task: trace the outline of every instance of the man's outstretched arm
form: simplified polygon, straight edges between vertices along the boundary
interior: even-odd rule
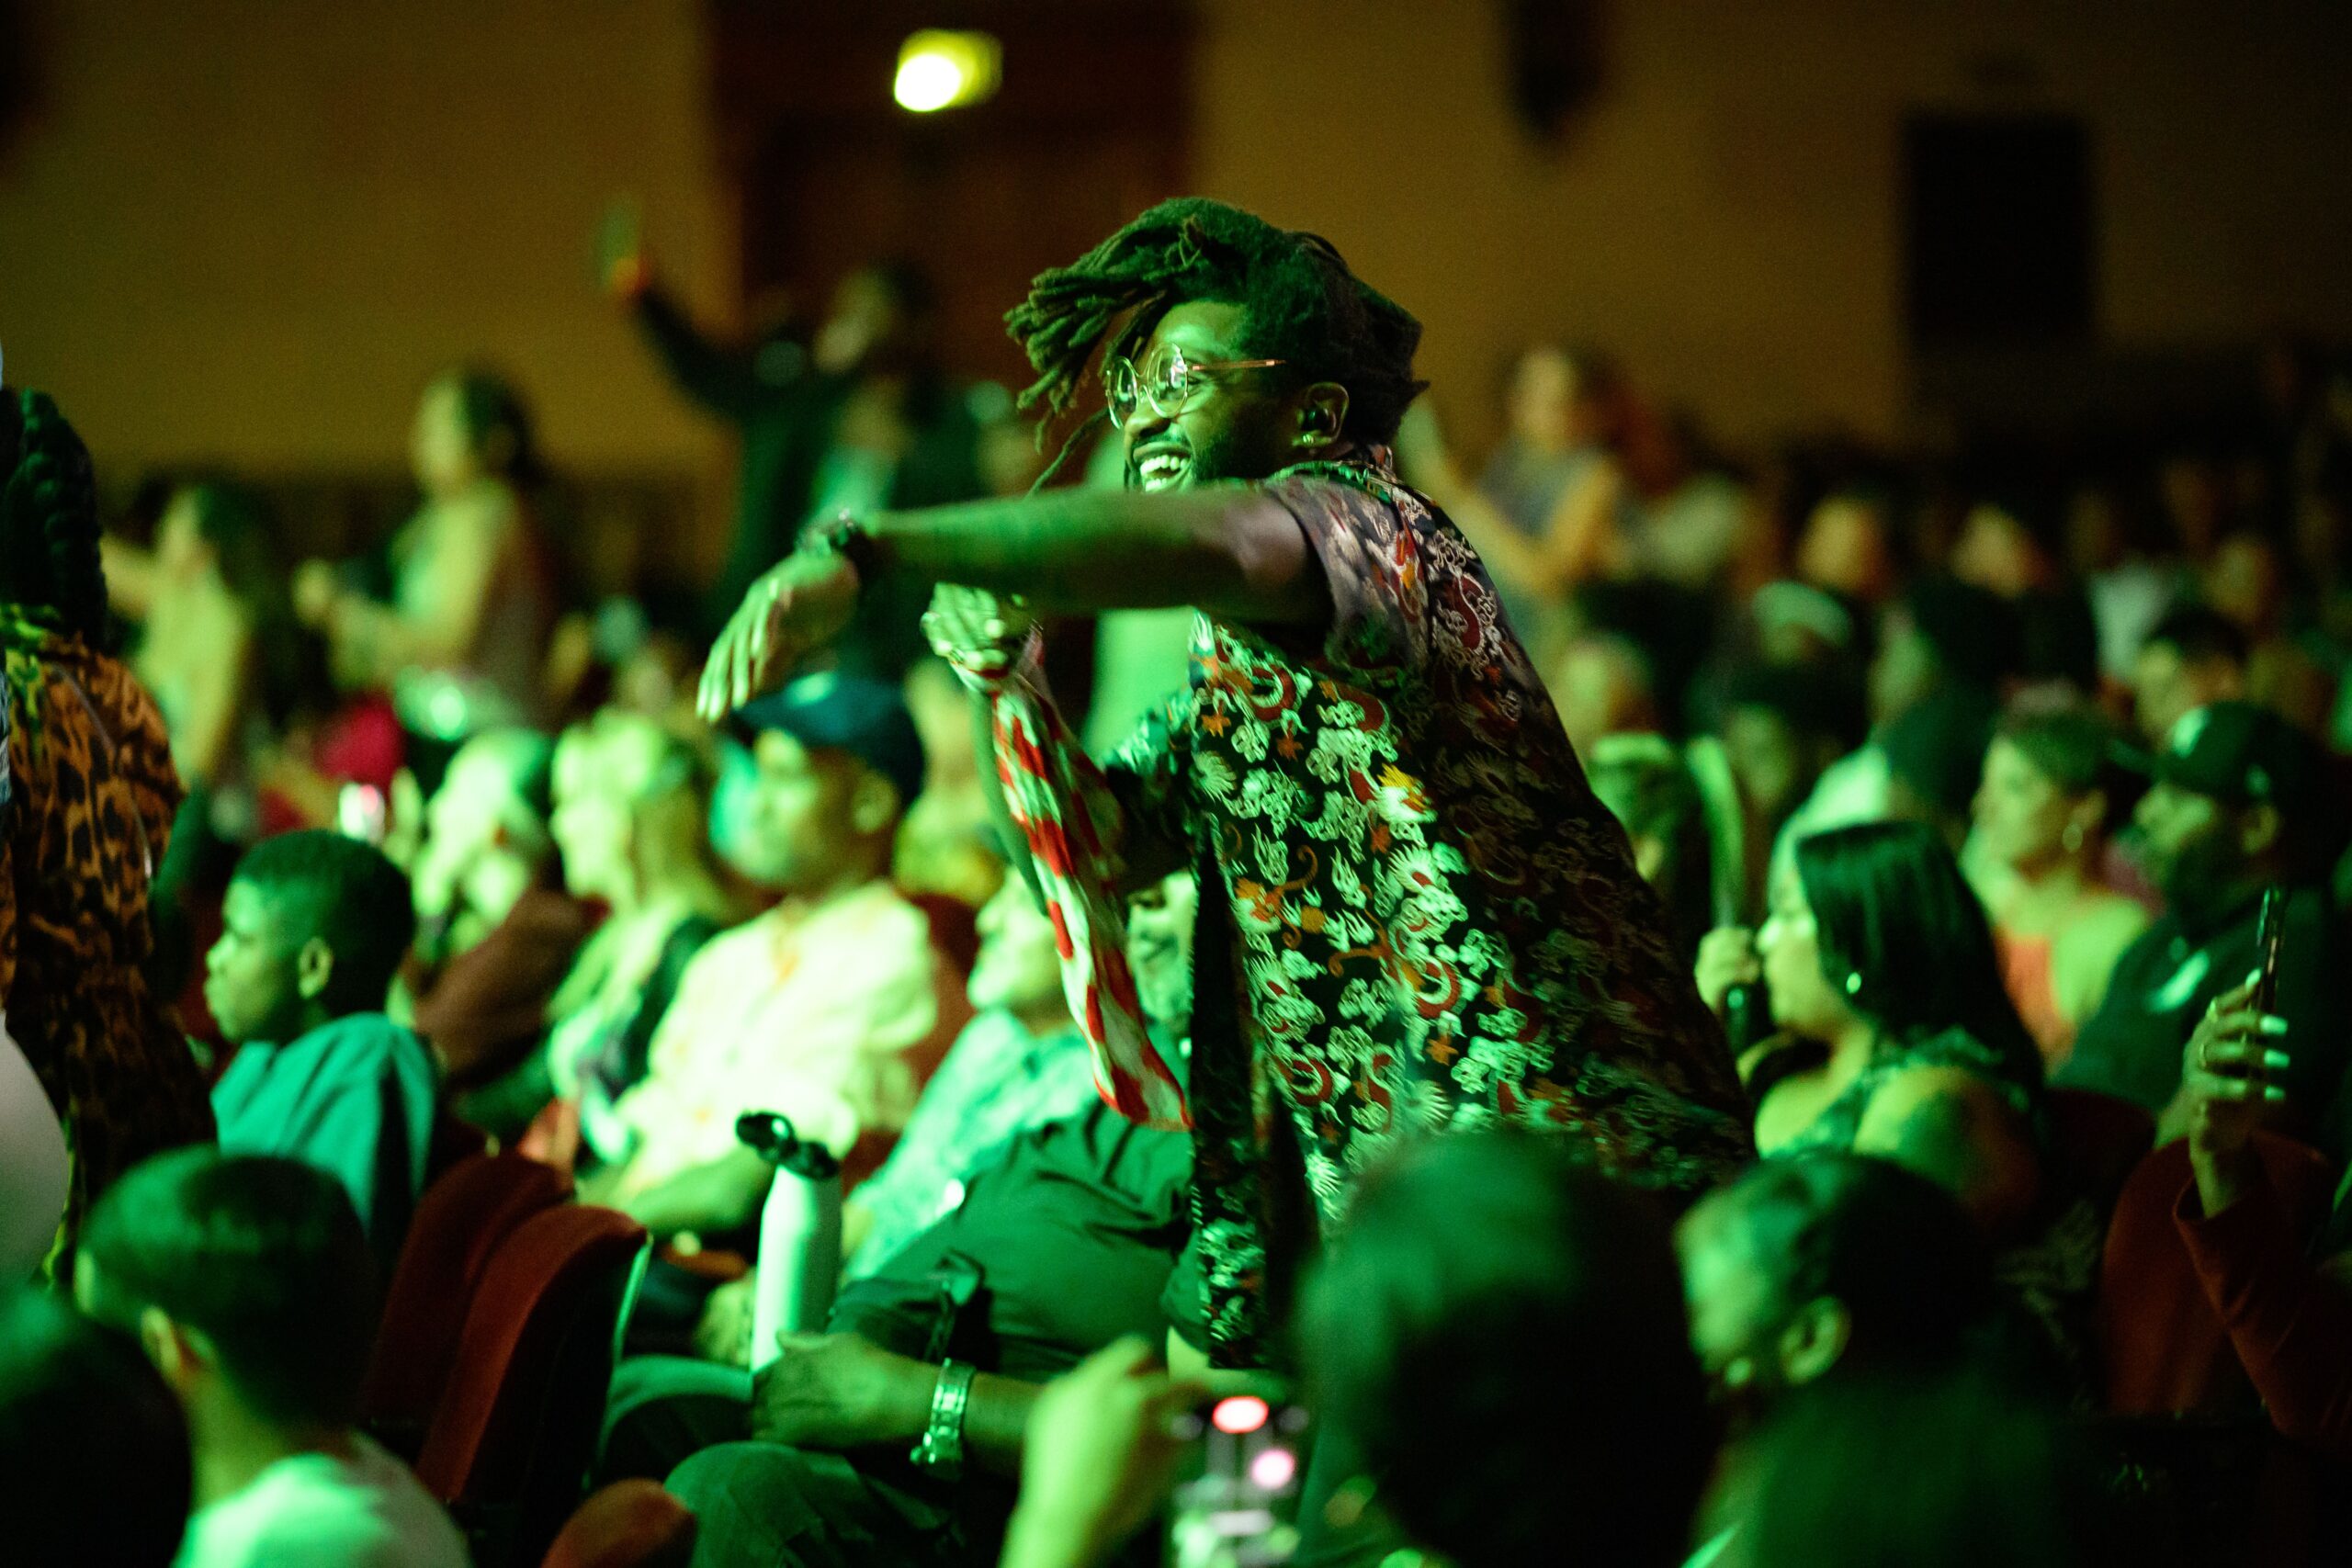
[[[1188,605],[1240,624],[1322,627],[1331,617],[1329,588],[1304,529],[1286,509],[1246,486],[1152,494],[1080,491],[872,515],[861,524],[876,567],[1023,598],[1037,610],[1073,614]],[[860,573],[843,555],[804,547],[760,578],[723,631],[706,666],[699,705],[713,718],[750,699],[846,628],[856,603]]]

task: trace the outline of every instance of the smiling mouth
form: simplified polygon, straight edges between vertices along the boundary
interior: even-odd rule
[[[1182,482],[1189,469],[1189,461],[1182,453],[1163,448],[1148,453],[1136,458],[1136,468],[1140,488],[1147,492],[1170,488]]]

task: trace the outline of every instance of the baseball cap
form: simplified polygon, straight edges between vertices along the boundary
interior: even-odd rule
[[[2257,704],[2233,700],[2218,702],[2188,712],[2177,722],[2158,752],[2141,760],[2143,770],[2155,778],[2233,805],[2273,804],[2288,818],[2306,815],[2325,801],[2325,763],[2315,742],[2279,716]]]
[[[836,750],[854,755],[897,786],[902,806],[912,801],[922,790],[927,765],[921,738],[897,685],[867,677],[828,671],[801,676],[776,693],[756,699],[737,711],[732,721],[739,737],[748,740],[771,730],[788,734],[810,750]]]

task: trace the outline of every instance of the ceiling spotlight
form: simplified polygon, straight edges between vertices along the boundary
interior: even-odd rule
[[[909,111],[924,113],[980,103],[993,96],[1000,82],[1001,53],[1000,41],[989,33],[930,29],[912,33],[901,46],[893,91],[896,101]]]

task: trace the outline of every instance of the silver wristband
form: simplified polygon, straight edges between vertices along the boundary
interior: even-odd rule
[[[961,1473],[964,1459],[964,1421],[977,1367],[949,1359],[943,1364],[932,1398],[927,1427],[922,1438],[910,1453],[910,1461],[922,1468],[952,1480]]]

